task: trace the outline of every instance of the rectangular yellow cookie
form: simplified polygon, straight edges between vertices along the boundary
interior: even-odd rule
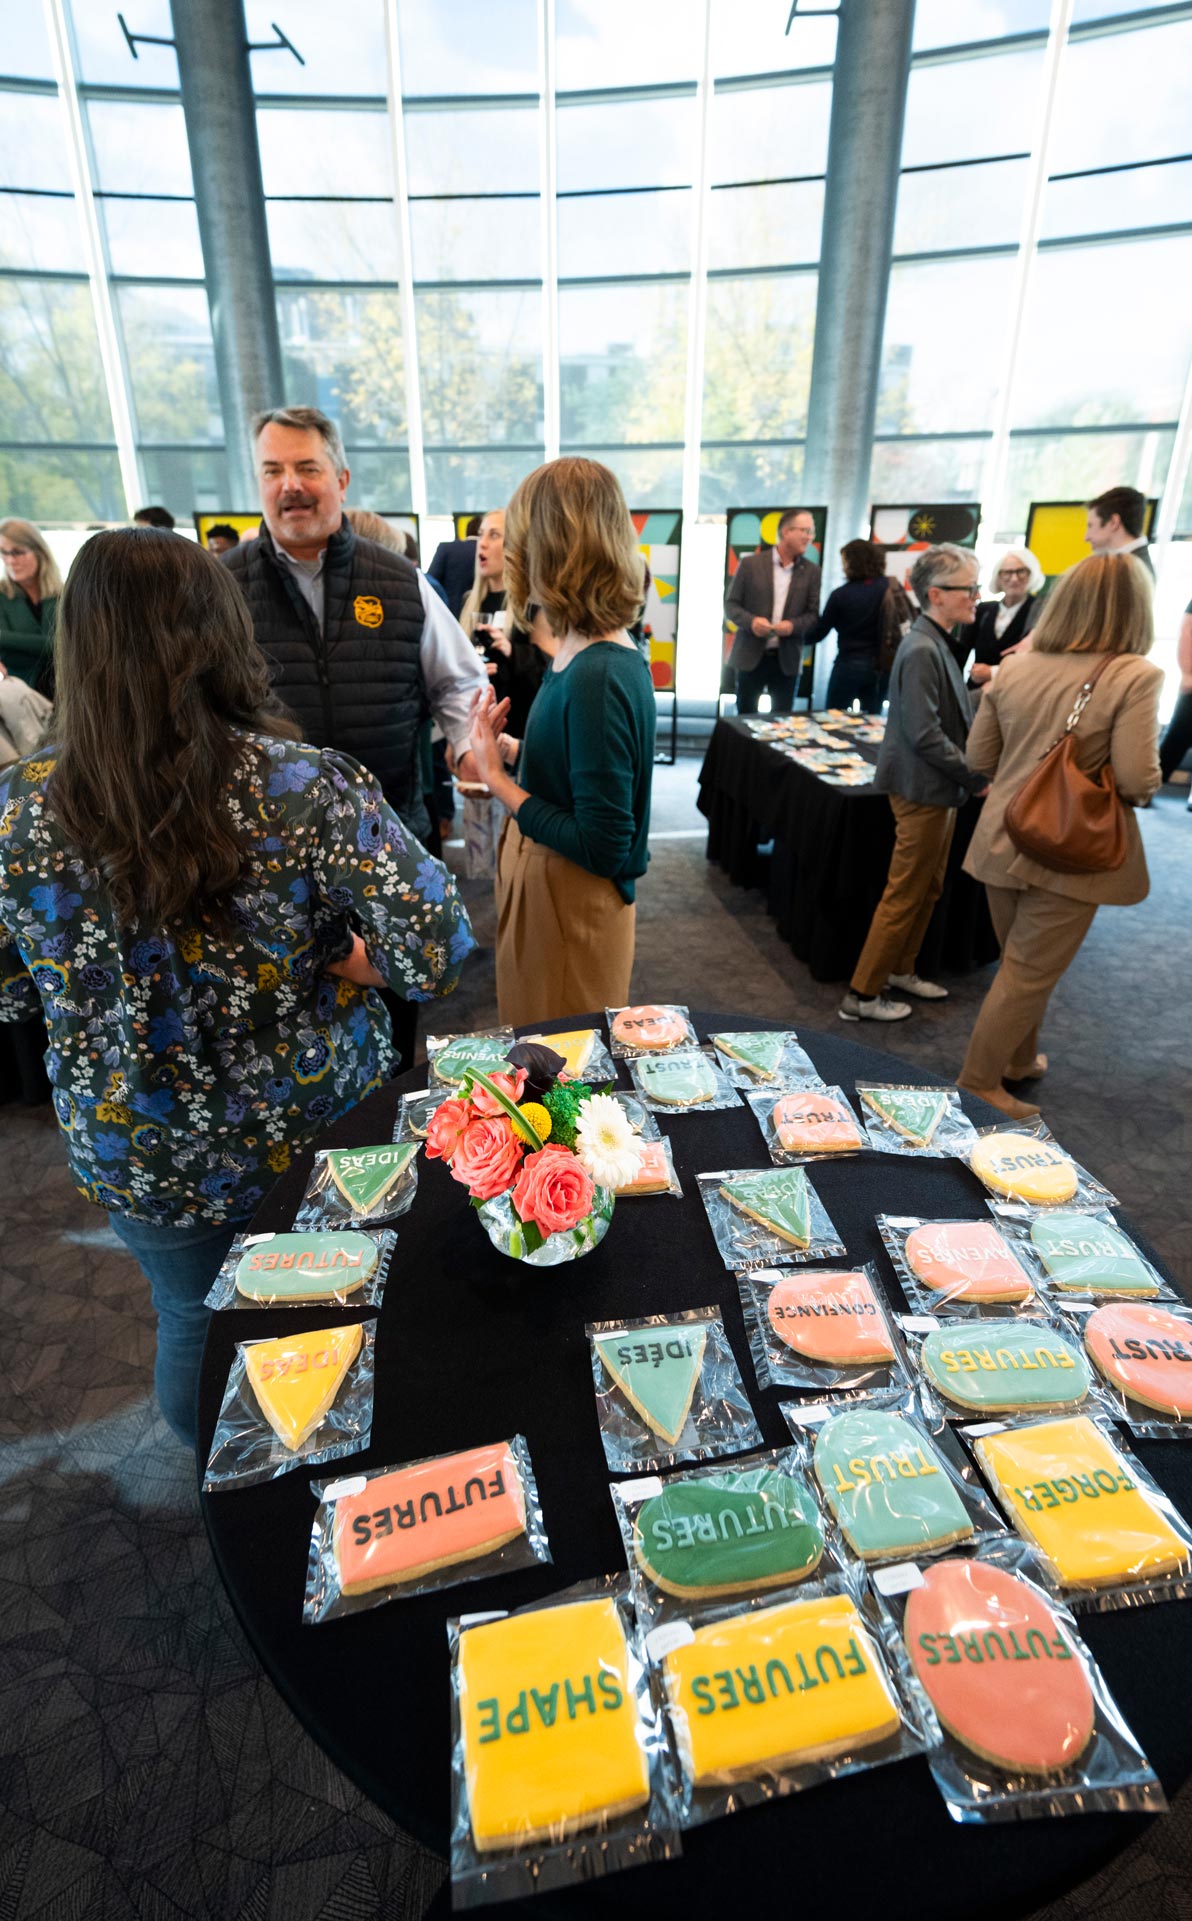
[[[558,1840],[646,1804],[649,1796],[648,1763],[639,1738],[639,1715],[629,1678],[629,1654],[615,1601],[599,1598],[515,1615],[468,1629],[459,1640],[458,1672],[465,1770],[473,1841],[479,1852]]]
[[[731,1782],[875,1744],[898,1732],[901,1719],[882,1665],[852,1598],[844,1595],[809,1599],[736,1615],[696,1631],[693,1640],[665,1656],[664,1674],[685,1774],[696,1786]]]
[[[1087,1416],[1076,1416],[980,1438],[976,1443],[977,1455],[1019,1533],[1039,1548],[1059,1581],[1071,1587],[1098,1587],[1173,1573],[1189,1564],[1188,1547],[1149,1498],[1135,1483],[1130,1463]]]

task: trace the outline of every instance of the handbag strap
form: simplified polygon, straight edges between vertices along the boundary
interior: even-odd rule
[[[1110,653],[1105,655],[1093,673],[1082,683],[1061,734],[1056,738],[1039,758],[1044,759],[1057,748],[1075,729],[1087,706],[1097,683],[1106,670],[1120,658],[1116,653]]]

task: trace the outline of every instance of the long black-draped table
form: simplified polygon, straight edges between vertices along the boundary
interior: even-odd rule
[[[514,1608],[625,1565],[597,1422],[585,1321],[719,1305],[767,1447],[790,1442],[774,1390],[759,1391],[749,1356],[736,1280],[721,1264],[695,1184],[698,1171],[769,1165],[758,1125],[747,1106],[663,1120],[685,1194],[619,1202],[604,1243],[579,1261],[546,1271],[516,1264],[492,1249],[463,1191],[443,1165],[420,1156],[417,1198],[402,1221],[377,1328],[375,1405],[371,1447],[324,1470],[328,1477],[526,1435],[554,1563],[394,1603],[316,1628],[300,1621],[314,1501],[308,1472],[295,1471],[268,1485],[201,1497],[209,1538],[231,1601],[264,1667],[301,1721],[336,1763],[403,1827],[440,1851],[448,1850],[450,1743],[447,1619],[462,1612]],[[612,1910],[717,1916],[783,1903],[817,1915],[863,1911],[924,1921],[1020,1915],[1087,1878],[1141,1831],[1147,1817],[1114,1813],[984,1828],[952,1824],[922,1757],[828,1784],[711,1824],[684,1837],[683,1859],[617,1874],[532,1903],[535,1915]],[[1083,1618],[1082,1630],[1135,1734],[1171,1795],[1192,1768],[1192,1605],[1173,1603]],[[854,1261],[874,1260],[890,1300],[901,1298],[874,1221],[878,1212],[983,1218],[985,1190],[958,1161],[868,1154],[813,1167],[813,1180]],[[237,1341],[328,1324],[327,1307],[228,1311],[213,1316],[201,1377],[199,1462],[205,1461]],[[800,1035],[824,1080],[851,1092],[856,1078],[884,1078],[889,1058],[832,1034]],[[389,1139],[401,1091],[423,1082],[421,1071],[388,1085],[328,1131],[323,1144],[361,1146]],[[1145,1464],[1188,1516],[1192,1514],[1192,1447],[1175,1442],[1139,1443]],[[253,1232],[289,1228],[301,1199],[313,1154],[304,1151],[273,1188],[252,1223]],[[700,1035],[763,1022],[693,1014]],[[997,1117],[966,1095],[965,1107],[980,1125]],[[597,1023],[583,1015],[555,1027]]]
[[[895,834],[889,800],[869,787],[835,787],[755,735],[742,720],[721,719],[716,724],[701,767],[698,806],[708,821],[707,857],[720,865],[737,885],[766,888],[768,906],[781,934],[818,981],[847,980],[856,964],[886,878]],[[998,951],[983,888],[961,870],[982,803],[971,800],[958,810],[945,885],[920,952],[919,970],[924,976],[963,972],[996,959]],[[875,764],[878,749],[842,736],[840,741]],[[773,852],[763,856],[757,848],[773,839]]]

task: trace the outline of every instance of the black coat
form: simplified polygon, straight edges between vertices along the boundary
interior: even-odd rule
[[[963,674],[972,654],[972,664],[998,665],[1005,652],[1024,638],[1035,624],[1036,597],[1028,594],[1000,638],[995,633],[995,621],[1002,604],[1000,600],[990,600],[979,603],[973,625],[959,627],[954,631],[950,646]]]
[[[447,605],[458,621],[463,604],[475,582],[477,540],[473,538],[440,543],[426,571],[428,578],[442,586]]]

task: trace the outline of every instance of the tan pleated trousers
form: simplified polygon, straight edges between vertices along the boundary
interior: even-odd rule
[[[986,885],[991,916],[1002,951],[1001,964],[977,1016],[959,1079],[965,1087],[990,1090],[1030,1069],[1038,1053],[1040,1028],[1054,987],[1073,960],[1096,914],[1096,906],[1035,887],[1017,890]]]
[[[635,945],[635,906],[624,901],[613,881],[596,876],[522,834],[511,818],[501,832],[496,887],[497,914],[496,971],[499,1012],[503,1024],[524,1025],[627,1004]]]

